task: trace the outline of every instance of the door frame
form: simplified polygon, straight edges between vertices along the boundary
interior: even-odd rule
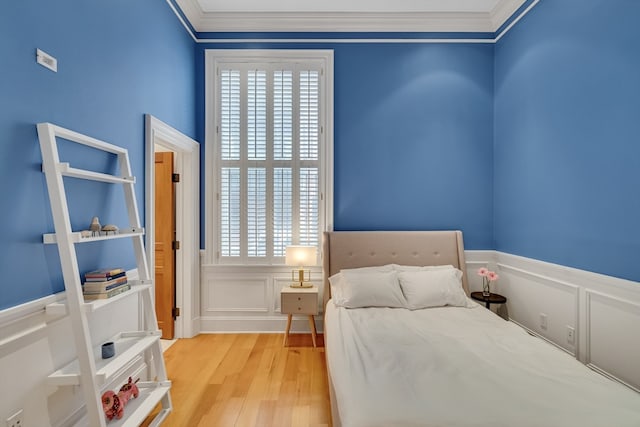
[[[150,114],[145,114],[145,221],[146,249],[150,273],[155,275],[155,146],[158,145],[174,153],[174,172],[180,174],[181,180],[176,189],[175,199],[176,209],[176,238],[180,243],[180,249],[176,251],[176,305],[182,312],[175,322],[175,338],[190,338],[199,333],[198,321],[199,317],[198,313],[200,289],[200,147],[198,143]]]

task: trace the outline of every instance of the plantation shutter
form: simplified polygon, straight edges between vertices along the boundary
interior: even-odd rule
[[[227,164],[236,164],[240,159],[240,148],[241,144],[240,135],[240,70],[224,70],[221,74],[220,92],[221,96],[220,105],[221,116],[220,125],[220,146],[221,150],[220,157],[223,163],[220,176],[220,213],[221,229],[220,236],[221,254],[226,257],[240,257],[241,232],[240,203],[240,166],[227,166]]]
[[[318,246],[321,224],[320,209],[320,71],[297,64],[242,64],[228,64],[218,71],[219,95],[217,99],[219,112],[218,141],[219,159],[217,173],[219,179],[217,212],[219,216],[219,258],[221,262],[251,263],[255,262],[280,263],[284,257],[286,245],[296,244]]]

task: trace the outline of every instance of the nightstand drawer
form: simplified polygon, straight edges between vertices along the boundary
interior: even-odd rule
[[[317,297],[317,293],[281,293],[281,312],[287,314],[299,314],[314,315],[318,314]]]

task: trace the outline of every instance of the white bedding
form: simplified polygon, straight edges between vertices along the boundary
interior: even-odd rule
[[[431,308],[413,311],[401,308],[375,308],[349,309],[335,306],[328,301],[325,320],[327,361],[342,427],[377,427],[430,426],[453,427],[473,426],[538,427],[640,427],[640,394],[591,370],[567,354],[540,339],[531,336],[515,324],[506,321],[473,302],[474,308],[450,307]]]

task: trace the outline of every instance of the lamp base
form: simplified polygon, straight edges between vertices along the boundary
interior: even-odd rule
[[[313,284],[310,282],[292,282],[291,284],[290,282],[290,287],[295,288],[309,288],[313,287]]]

